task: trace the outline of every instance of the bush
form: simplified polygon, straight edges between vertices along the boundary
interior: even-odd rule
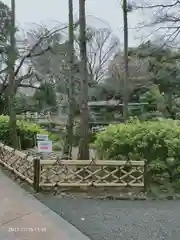
[[[137,120],[130,122],[126,124],[121,124],[107,127],[106,130],[98,134],[95,143],[96,150],[101,158],[112,159],[120,159],[124,158],[130,160],[145,160],[147,164],[149,172],[153,181],[158,181],[158,182],[166,180],[167,181],[173,183],[180,179],[180,122],[172,120],[163,119],[158,121],[153,121],[141,122]]]
[[[24,149],[31,148],[35,146],[35,140],[36,134],[40,133],[45,134],[47,133],[48,135],[48,132],[40,128],[40,126],[36,124],[26,121],[22,120],[18,120],[17,123],[17,130],[21,140],[21,148]],[[8,122],[9,118],[10,117],[6,116],[1,115],[0,118],[0,141],[6,144],[7,145],[11,146],[11,139]]]
[[[179,121],[169,120],[165,120],[163,119],[159,121],[153,121],[141,122],[137,120],[130,122],[126,124],[113,125],[106,128],[106,130],[101,132],[102,133],[97,134],[97,138],[95,142],[95,145],[99,153],[100,154],[109,159],[117,159],[122,156],[129,158],[136,158],[132,160],[145,159],[148,161],[156,160],[157,159],[178,158],[180,159],[180,127]]]
[[[54,145],[53,143],[53,151],[61,151],[62,150],[62,146],[63,146],[61,141],[58,142],[57,141]]]

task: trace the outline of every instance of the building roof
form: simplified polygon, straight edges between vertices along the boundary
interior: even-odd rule
[[[114,100],[111,100],[107,101],[94,101],[88,102],[88,106],[90,107],[97,106],[105,106],[103,107],[112,106],[122,106],[125,104],[118,102],[120,101]],[[142,102],[144,103],[129,103],[129,106],[134,106],[145,105],[149,104],[146,102]]]

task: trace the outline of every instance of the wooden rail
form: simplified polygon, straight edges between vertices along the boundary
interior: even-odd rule
[[[54,161],[54,162],[47,160],[41,160],[40,164],[41,166],[41,173],[40,186],[44,187],[54,185],[66,187],[70,186],[73,187],[84,186],[107,187],[123,187],[127,186],[136,187],[144,187],[144,161],[128,161],[99,160],[95,161],[85,160],[70,160]]]

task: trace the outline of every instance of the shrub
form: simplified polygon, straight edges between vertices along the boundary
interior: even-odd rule
[[[98,134],[95,143],[98,152],[108,159],[117,159],[122,156],[129,158],[141,159],[145,159],[148,161],[159,159],[176,158],[180,158],[180,127],[179,121],[169,120],[163,120],[158,121],[153,121],[141,122],[137,120],[130,122],[126,124],[113,125],[106,128],[106,130]]]
[[[17,130],[21,140],[21,145],[22,149],[25,149],[34,147],[35,143],[35,135],[39,133],[48,134],[48,132],[40,128],[40,126],[34,123],[22,120],[18,120],[17,123]],[[10,117],[1,115],[0,118],[0,141],[10,146],[11,146],[11,139],[8,122],[9,118]]]
[[[53,151],[61,151],[62,149],[62,142],[61,141],[59,142],[55,142],[55,144],[53,144]]]
[[[96,150],[101,158],[112,159],[120,159],[124,158],[130,160],[145,160],[147,164],[149,172],[153,181],[164,181],[165,179],[172,183],[176,181],[180,178],[180,122],[172,120],[163,119],[158,121],[153,121],[141,122],[137,120],[130,122],[126,124],[121,124],[107,127],[104,131],[98,134],[95,143]]]
[[[62,138],[61,133],[49,133],[49,139],[53,141],[54,142],[58,142],[62,140],[61,136]]]

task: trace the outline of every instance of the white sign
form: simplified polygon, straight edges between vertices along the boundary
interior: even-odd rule
[[[52,141],[39,141],[37,142],[38,148],[38,152],[44,153],[48,153],[52,152]]]
[[[48,141],[48,135],[46,134],[37,134],[37,140],[42,141]]]

